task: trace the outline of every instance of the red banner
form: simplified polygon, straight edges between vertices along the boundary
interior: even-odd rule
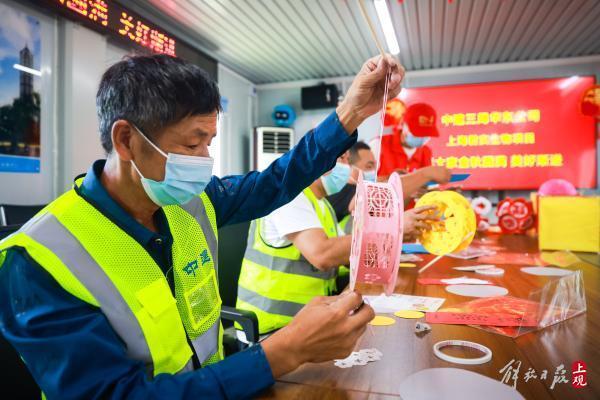
[[[568,78],[489,83],[426,88],[404,89],[400,96],[407,106],[416,103],[429,103],[436,111],[440,137],[431,139],[428,144],[433,150],[433,165],[443,165],[459,173],[469,173],[473,175],[463,185],[465,189],[536,189],[545,181],[552,178],[564,178],[579,188],[592,188],[596,186],[596,122],[594,118],[584,115],[580,109],[583,92],[595,83],[594,77],[574,77]]]

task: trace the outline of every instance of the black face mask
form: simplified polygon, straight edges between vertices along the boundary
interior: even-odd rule
[[[341,191],[333,195],[327,196],[327,200],[329,201],[333,208],[336,214],[336,218],[340,221],[347,215],[349,215],[348,207],[350,203],[356,192],[356,184],[347,184],[343,187]]]

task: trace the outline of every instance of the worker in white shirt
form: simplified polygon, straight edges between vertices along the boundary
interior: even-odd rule
[[[343,234],[338,225],[335,213],[325,197],[339,192],[351,179],[351,166],[339,159],[333,169],[314,182],[293,200],[270,214],[251,223],[247,246],[239,278],[237,308],[253,311],[258,317],[260,334],[267,334],[287,325],[301,308],[316,296],[331,295],[337,293],[336,280],[339,266],[349,264],[352,236]],[[432,217],[425,213],[430,207],[408,211],[410,215],[404,217],[404,233],[410,235],[419,227],[426,227],[426,220]],[[244,342],[243,332],[238,330],[238,338]]]

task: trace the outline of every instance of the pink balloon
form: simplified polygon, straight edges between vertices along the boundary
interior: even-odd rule
[[[572,196],[577,195],[577,191],[574,185],[568,181],[563,179],[550,179],[542,184],[538,190],[538,194],[544,196],[556,196],[565,195]]]

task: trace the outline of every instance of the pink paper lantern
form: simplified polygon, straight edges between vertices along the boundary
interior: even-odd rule
[[[396,283],[402,246],[403,232],[403,217],[404,207],[402,187],[400,176],[394,172],[387,183],[365,181],[360,172],[357,186],[356,197],[356,204],[354,212],[353,234],[350,261],[350,289],[354,290],[356,282],[383,285],[385,293],[389,295],[393,293]]]

